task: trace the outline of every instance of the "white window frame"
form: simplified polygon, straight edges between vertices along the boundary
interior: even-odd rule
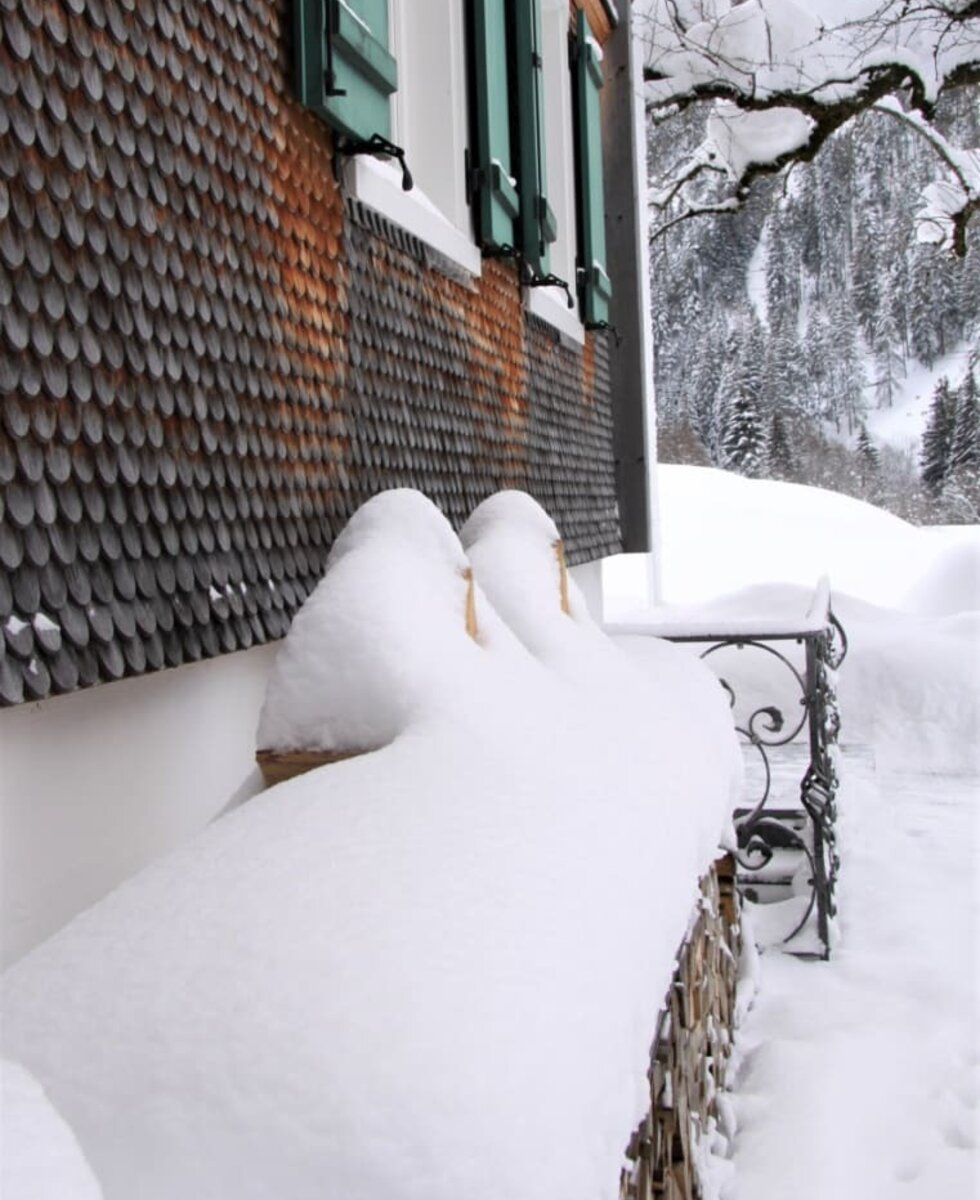
[[[399,69],[399,88],[392,97],[392,140],[405,150],[405,161],[414,178],[414,187],[408,192],[401,190],[402,172],[394,163],[366,155],[355,156],[348,180],[354,197],[436,250],[472,277],[480,277],[483,257],[474,239],[472,215],[465,193],[465,157],[468,141],[468,116],[464,16],[461,0],[392,0],[389,6],[389,43]],[[448,102],[439,106],[440,121],[434,123],[423,107],[412,104],[421,80],[440,80]],[[448,154],[452,168],[437,181],[432,173],[436,163],[445,163]],[[445,36],[433,39],[419,23],[419,13],[432,30]],[[426,174],[431,184],[432,196],[426,192]]]
[[[550,272],[568,282],[575,304],[569,309],[564,290],[553,286],[525,288],[526,306],[529,311],[555,327],[574,342],[585,344],[585,328],[579,313],[576,282],[577,218],[575,195],[575,155],[569,53],[569,9],[567,0],[541,0],[541,5],[547,184],[547,194],[556,218],[557,238],[549,248]]]

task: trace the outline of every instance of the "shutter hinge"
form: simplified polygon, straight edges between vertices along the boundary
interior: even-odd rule
[[[334,47],[333,42],[336,20],[336,6],[332,5],[327,18],[324,23],[325,46],[326,52],[326,65],[324,73],[324,91],[327,98],[343,97],[347,95],[346,89],[336,87],[336,74],[334,64]]]
[[[482,182],[482,170],[473,167],[470,149],[467,147],[464,152],[465,204],[471,206]]]

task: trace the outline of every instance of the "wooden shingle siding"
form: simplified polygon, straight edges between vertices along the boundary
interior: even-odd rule
[[[452,279],[427,248],[345,197],[333,176],[331,132],[290,97],[289,7],[284,0],[138,3],[95,0],[70,6],[7,5],[0,19],[0,473],[0,701],[10,704],[224,653],[283,636],[293,614],[320,577],[333,539],[359,504],[381,488],[420,487],[458,524],[481,498],[504,485],[528,488],[554,513],[574,563],[619,549],[605,341],[598,336],[585,357],[526,316],[514,264],[485,258],[480,279]]]

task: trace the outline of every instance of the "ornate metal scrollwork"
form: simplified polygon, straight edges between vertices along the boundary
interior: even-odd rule
[[[822,957],[829,958],[832,920],[836,913],[835,887],[839,865],[836,843],[836,745],[841,723],[836,696],[836,672],[847,653],[847,637],[828,605],[826,626],[818,630],[747,637],[716,637],[700,657],[706,661],[723,649],[754,650],[768,656],[787,673],[794,693],[799,695],[799,713],[789,720],[783,707],[772,703],[761,704],[736,724],[738,734],[758,757],[762,770],[760,791],[750,806],[735,811],[738,845],[739,888],[746,897],[757,900],[761,889],[775,880],[795,894],[802,888],[807,901],[782,940],[790,949],[815,916]],[[771,803],[774,777],[770,753],[795,741],[806,727],[809,741],[809,760],[799,785],[799,802],[781,808]],[[803,646],[805,662],[801,671],[775,643],[791,641]],[[736,690],[728,678],[720,679],[734,710],[737,703]],[[796,953],[813,957],[812,950],[800,948]]]

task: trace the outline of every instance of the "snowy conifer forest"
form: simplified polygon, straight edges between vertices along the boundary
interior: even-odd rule
[[[966,256],[916,240],[915,213],[922,205],[922,190],[936,174],[936,153],[922,135],[883,112],[871,111],[846,124],[809,163],[798,163],[774,177],[756,181],[744,206],[728,214],[696,216],[656,233],[660,213],[652,220],[651,257],[659,456],[662,461],[721,466],[739,473],[818,485],[866,499],[918,524],[980,521],[980,228],[970,228]],[[704,116],[692,110],[649,119],[648,140],[652,175],[687,154],[703,135]],[[970,86],[945,93],[936,112],[936,126],[961,145],[980,145],[980,89]],[[907,437],[888,436],[900,424]],[[899,407],[912,416],[898,421]]]

